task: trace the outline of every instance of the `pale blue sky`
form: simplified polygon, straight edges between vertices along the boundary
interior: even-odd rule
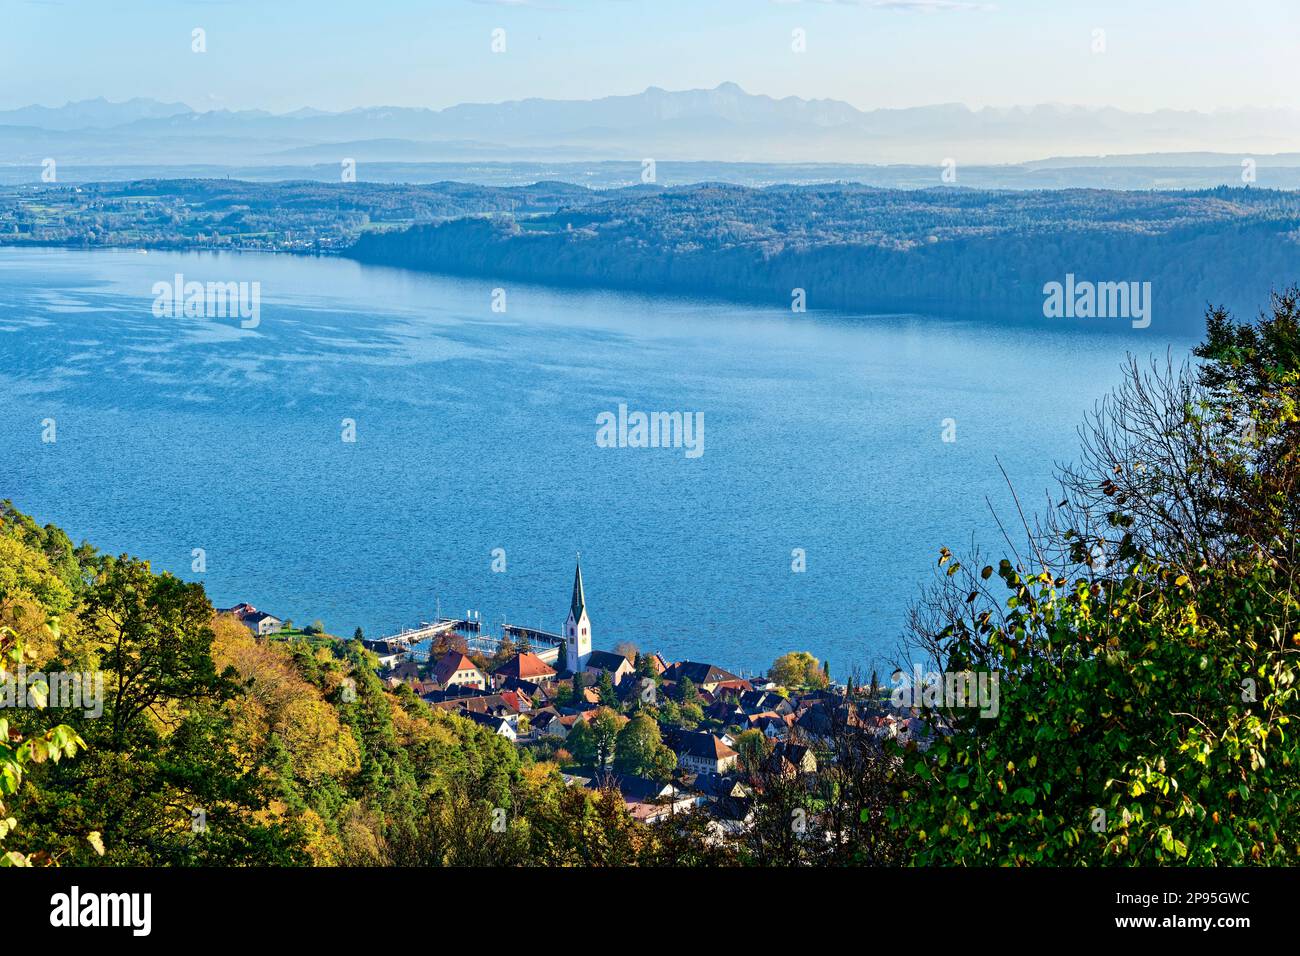
[[[736,81],[750,92],[843,99],[863,109],[961,101],[973,106],[1059,102],[1138,109],[1300,106],[1300,0],[862,0],[775,2],[769,0],[116,0],[0,0],[0,108],[103,96],[115,100],[138,96],[185,101],[195,108],[340,109],[366,105],[440,106],[534,96],[580,98],[639,91],[650,85],[679,90]],[[208,53],[192,54],[189,35],[196,25],[207,30]],[[791,29],[807,30],[808,53],[790,52]],[[490,30],[506,29],[507,53],[490,52]],[[1107,53],[1091,53],[1092,30],[1106,30]]]

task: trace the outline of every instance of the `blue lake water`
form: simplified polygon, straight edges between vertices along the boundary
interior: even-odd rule
[[[1074,457],[1080,418],[1115,381],[1126,349],[1145,354],[1194,344],[1159,330],[1079,331],[1043,319],[951,321],[938,317],[831,315],[693,301],[509,285],[504,314],[491,311],[493,282],[450,279],[333,260],[283,256],[0,249],[0,498],[109,552],[131,552],[188,579],[202,579],[217,606],[245,601],[301,624],[320,618],[333,633],[379,635],[433,616],[479,610],[487,626],[503,620],[557,631],[567,611],[575,551],[581,551],[596,648],[627,640],[664,653],[757,671],[787,649],[806,649],[831,663],[832,673],[892,660],[909,603],[943,545],[962,551],[974,540],[1004,551],[984,497],[1010,522],[1015,511],[996,463],[1000,459],[1027,505],[1043,507],[1054,462]],[[177,273],[189,280],[260,282],[261,325],[244,331],[236,320],[154,317],[152,287]],[[597,447],[596,418],[622,403],[632,410],[703,412],[704,454],[690,459],[682,449]],[[206,551],[206,573],[191,571],[195,548]],[[41,441],[46,418],[56,420],[56,442]],[[342,441],[343,419],[356,421],[356,441]],[[796,548],[806,552],[806,572],[791,571]],[[944,419],[955,419],[956,441],[943,442]],[[496,548],[505,550],[506,572],[491,570]]]

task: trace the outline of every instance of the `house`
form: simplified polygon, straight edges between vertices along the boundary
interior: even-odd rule
[[[604,651],[591,651],[588,657],[584,674],[588,677],[598,680],[602,674],[608,673],[614,685],[618,686],[624,679],[634,673],[633,665],[622,655]]]
[[[544,708],[533,713],[530,717],[531,726],[535,735],[545,737],[551,737],[561,740],[568,738],[569,730],[560,714],[552,708]]]
[[[499,699],[516,714],[523,714],[530,713],[533,709],[532,701],[524,694],[511,690],[507,690],[495,695]]]
[[[749,681],[741,678],[732,678],[717,682],[712,689],[712,693],[716,695],[726,693],[734,696],[738,699],[740,695],[753,690],[753,688]]]
[[[627,801],[652,802],[673,795],[677,789],[668,781],[660,782],[633,775],[620,775],[617,780],[618,789]]]
[[[631,816],[641,822],[653,824],[676,813],[682,813],[702,804],[707,800],[703,795],[685,792],[668,782],[656,782],[645,778],[627,775],[617,779],[617,785],[626,807]]]
[[[397,684],[405,683],[413,687],[420,682],[419,666],[414,660],[401,660],[383,675],[386,682]]]
[[[783,716],[774,712],[768,712],[751,715],[745,719],[750,729],[759,729],[769,741],[783,740],[787,736],[790,726],[793,721],[793,716]]]
[[[506,718],[472,711],[465,711],[458,715],[488,728],[494,733],[504,737],[512,742],[518,738],[515,729]]]
[[[704,713],[707,718],[725,725],[737,724],[744,725],[746,718],[744,711],[735,703],[731,700],[725,698],[716,700],[704,709]]]
[[[407,651],[403,645],[381,640],[362,640],[363,647],[377,656],[380,667],[385,669],[394,667],[405,658]]]
[[[750,816],[753,800],[753,790],[735,777],[722,775],[707,774],[688,775],[683,783],[710,805],[710,814],[715,820],[730,821],[744,820]]]
[[[825,745],[832,744],[836,736],[874,731],[880,737],[885,733],[870,726],[872,719],[862,717],[856,707],[841,700],[825,701],[819,700],[812,705],[802,709],[791,729],[800,741]]]
[[[554,682],[536,683],[511,677],[497,681],[497,690],[503,692],[507,690],[512,690],[522,694],[539,704],[547,704],[554,698],[557,688]]]
[[[553,680],[557,675],[555,669],[546,664],[536,655],[530,652],[520,652],[493,671],[493,680],[499,688],[508,680],[525,681],[536,683]]]
[[[690,781],[690,787],[712,800],[735,799],[744,799],[752,796],[752,789],[735,777],[725,775],[702,773],[694,776]]]
[[[453,684],[444,687],[435,681],[427,681],[420,685],[419,696],[424,700],[434,706],[440,706],[446,703],[451,709],[460,706],[466,701],[473,699],[484,699],[489,696],[483,689],[474,686]]]
[[[429,701],[433,707],[465,716],[471,713],[504,719],[516,730],[520,716],[527,713],[522,702],[514,693],[497,695],[493,694],[477,694],[457,686],[454,690],[462,692],[460,696],[445,695],[441,701]]]
[[[242,603],[227,609],[220,609],[218,613],[232,615],[251,631],[254,635],[263,636],[280,631],[283,627],[283,621],[271,614],[259,611],[251,605],[246,603]]]
[[[677,738],[676,749],[679,764],[682,768],[695,773],[707,773],[724,774],[735,766],[738,756],[737,752],[717,737],[707,732],[691,732],[682,734]]]
[[[789,700],[769,691],[753,690],[741,694],[739,698],[739,705],[746,715],[752,715],[769,712],[774,712],[781,715],[794,714],[794,708]]]
[[[472,687],[482,690],[487,689],[487,679],[481,670],[463,653],[455,650],[448,652],[439,659],[432,669],[431,677],[445,688],[452,686]]]
[[[786,761],[796,772],[804,774],[815,774],[818,766],[814,752],[811,748],[803,745],[786,742],[776,744],[771,757]]]
[[[723,683],[737,682],[732,686],[749,690],[753,687],[737,676],[711,664],[687,661],[682,661],[670,665],[664,672],[665,678],[678,683],[688,678],[699,689],[711,694]]]

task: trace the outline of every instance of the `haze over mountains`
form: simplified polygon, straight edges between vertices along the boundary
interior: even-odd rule
[[[1068,155],[1074,165],[1124,162],[1112,154],[1157,153],[1211,153],[1185,165],[1235,165],[1241,157],[1300,151],[1300,111],[1244,108],[1209,113],[1167,110],[1144,113],[1054,105],[973,109],[959,104],[863,111],[841,101],[751,95],[732,82],[714,88],[670,92],[654,87],[637,94],[578,101],[531,99],[492,104],[463,104],[440,110],[380,106],[334,113],[309,108],[278,115],[260,110],[198,112],[183,104],[137,99],[115,104],[99,98],[58,107],[31,106],[0,112],[0,153],[7,165],[31,166],[50,156],[67,165],[232,165],[244,167],[338,164],[345,156],[361,162],[517,162],[631,160],[791,163],[939,164],[950,156],[962,165],[1018,163]],[[1155,156],[1142,165],[1184,165]],[[1300,165],[1294,155],[1275,164]]]

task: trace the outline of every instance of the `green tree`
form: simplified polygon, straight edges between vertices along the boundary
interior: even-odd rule
[[[89,744],[87,754],[77,761],[44,766],[22,797],[46,850],[73,863],[97,862],[77,834],[93,829],[102,833],[105,863],[147,865],[303,862],[301,833],[290,822],[275,823],[262,817],[270,799],[273,782],[235,728],[240,711],[233,703],[245,693],[232,668],[219,673],[211,656],[213,611],[200,586],[151,572],[147,564],[125,557],[104,559],[85,596],[81,619],[98,641],[95,654],[105,672],[105,696],[102,719],[71,711],[69,721]]]
[[[756,729],[747,729],[737,736],[734,748],[739,755],[739,761],[743,770],[749,774],[756,774],[763,765],[772,751],[771,744],[762,732]]]
[[[638,653],[635,660],[635,669],[637,676],[654,679],[657,683],[662,679],[660,674],[655,666],[653,655]]]
[[[589,714],[586,720],[577,722],[567,741],[568,748],[580,762],[600,768],[607,766],[613,758],[616,740],[620,729],[618,716],[609,708],[601,707]]]
[[[608,671],[602,671],[597,683],[597,689],[602,705],[617,710],[621,704],[611,677]]]
[[[1300,395],[1300,338],[1296,334],[1296,296],[1289,292],[1253,330],[1234,326],[1218,311],[1211,314],[1199,369],[1130,366],[1125,380],[1085,429],[1083,463],[1065,472],[1065,499],[1030,542],[1029,558],[1003,560],[976,573],[942,551],[940,580],[914,618],[920,649],[945,670],[1000,678],[995,708],[939,707],[928,716],[949,729],[926,751],[909,747],[905,766],[918,780],[890,815],[921,864],[1192,865],[1291,864],[1297,861],[1300,825],[1289,796],[1300,790],[1300,742],[1289,730],[1297,715],[1298,680],[1294,630],[1300,611],[1292,582],[1297,534],[1297,399]]]
[[[624,724],[616,737],[613,767],[616,773],[647,777],[658,780],[665,780],[671,775],[677,764],[676,755],[663,743],[657,722],[647,714],[639,713]]]
[[[684,677],[677,683],[677,701],[683,705],[700,705],[701,699],[698,690],[694,682],[689,677]]]
[[[17,820],[9,815],[3,799],[15,793],[23,781],[23,769],[30,764],[38,764],[48,760],[57,763],[61,758],[73,756],[86,745],[71,727],[59,724],[40,733],[24,736],[11,728],[7,717],[0,717],[0,866],[28,866],[33,862],[32,857],[17,850],[4,850],[4,844],[17,825]],[[20,638],[10,627],[0,627],[0,682],[12,679],[9,668],[25,664],[27,656]],[[34,688],[36,702],[43,707],[48,689],[47,685]],[[86,836],[92,847],[102,852],[99,833],[93,831]]]
[[[779,685],[796,690],[810,690],[823,689],[830,683],[827,673],[822,670],[818,661],[811,653],[804,651],[788,652],[775,660],[768,673],[769,678]]]

